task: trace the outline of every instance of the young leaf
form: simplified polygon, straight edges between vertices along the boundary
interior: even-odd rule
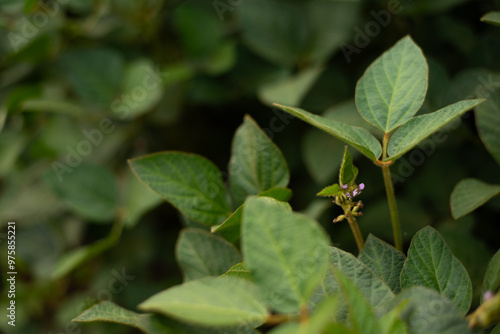
[[[477,208],[485,203],[492,198],[500,194],[500,185],[491,185],[476,179],[468,178],[467,179],[461,180],[455,187],[451,195],[450,201],[452,216],[457,219],[473,211]]]
[[[363,128],[351,126],[334,120],[324,118],[301,109],[284,106],[277,104],[273,104],[276,106],[310,124],[334,136],[352,146],[373,161],[377,160],[382,152],[381,143],[369,132]]]
[[[247,268],[244,262],[237,264],[230,268],[227,272],[220,276],[228,276],[240,278],[250,280],[251,282],[251,275]]]
[[[500,11],[491,11],[482,16],[480,20],[484,22],[492,24],[498,26],[500,26]]]
[[[200,229],[184,229],[181,233],[176,246],[176,257],[183,271],[185,281],[210,276],[218,276],[224,273],[234,265],[241,261],[241,256],[236,248],[231,244],[222,238]]]
[[[350,185],[354,182],[356,178],[358,173],[358,168],[353,165],[352,158],[348,150],[348,148],[346,145],[339,175],[339,183],[342,185]]]
[[[220,172],[212,162],[198,155],[176,152],[163,152],[129,160],[130,166],[139,179],[190,218],[196,221],[209,225],[219,224],[231,214],[226,198],[226,190]]]
[[[484,278],[482,290],[483,296],[486,291],[497,291],[500,287],[500,251],[499,249],[489,262]]]
[[[123,308],[110,301],[103,301],[88,309],[71,321],[80,322],[86,322],[99,321],[112,322],[137,328],[138,329],[147,334],[156,334],[165,333],[166,328],[159,328],[155,321],[153,314],[140,314]]]
[[[407,289],[403,289],[398,295],[389,302],[384,304],[380,310],[379,315],[404,305],[400,313],[403,320],[408,324],[410,333],[415,334],[427,334],[431,333],[448,334],[471,334],[468,328],[467,322],[463,316],[452,302],[429,288],[418,286],[414,286]],[[400,304],[405,302],[407,304]]]
[[[278,312],[297,312],[307,304],[309,298],[322,279],[327,269],[328,255],[327,249],[329,242],[327,235],[316,222],[305,216],[292,212],[286,204],[267,197],[252,197],[246,202],[243,214],[242,229],[242,249],[247,266],[251,273],[253,280],[257,285],[268,303]]]
[[[230,242],[236,242],[240,236],[240,229],[243,210],[245,204],[242,204],[237,210],[222,223],[218,225],[211,227],[211,233],[219,232],[224,238]],[[292,195],[292,191],[287,188],[279,188],[272,188],[257,195],[260,196],[265,196],[273,198],[278,200],[284,202],[288,201]]]
[[[246,280],[233,277],[206,277],[201,279],[192,281],[167,289],[152,296],[138,306],[141,310],[160,313],[189,323],[212,326],[226,326],[248,324],[255,327],[263,323],[268,315],[266,307],[262,301],[254,284]]]
[[[475,110],[476,124],[480,138],[487,149],[500,166],[500,90],[495,90],[487,100],[477,108]]]
[[[428,287],[437,291],[454,302],[463,314],[467,312],[470,306],[472,298],[472,285],[468,274],[466,270],[459,260],[452,254],[441,235],[433,228],[429,226],[420,230],[413,238],[408,251],[408,256],[405,262],[401,275],[401,287],[404,288],[416,285]]]
[[[58,175],[51,171],[46,174],[45,178],[57,195],[71,208],[77,213],[87,219],[98,222],[107,222],[112,220],[115,215],[118,203],[118,196],[117,187],[113,173],[107,168],[100,166],[83,163],[74,168],[71,173],[64,175],[64,179],[58,179]]]
[[[363,248],[358,257],[361,262],[362,262],[395,293],[398,293],[401,289],[400,280],[400,276],[406,257],[392,246],[370,234]]]
[[[289,181],[289,171],[285,160],[280,150],[267,136],[252,118],[246,115],[243,123],[235,133],[232,145],[232,151],[229,166],[230,187],[237,205],[242,204],[248,195],[257,195],[257,194],[274,187],[286,187]]]
[[[334,184],[324,188],[323,190],[318,193],[317,192],[317,196],[327,197],[331,197],[336,196],[342,193],[343,191],[339,185],[338,184]]]
[[[474,100],[466,100],[458,102],[443,108],[435,112],[412,118],[398,129],[396,131],[391,137],[389,142],[388,149],[389,158],[386,160],[395,160],[410,150],[417,145],[428,136],[451,121],[451,120],[483,102],[483,99],[476,99]]]
[[[355,98],[359,112],[366,120],[386,133],[407,122],[418,110],[423,103],[427,88],[428,74],[427,63],[420,49],[408,35],[400,40],[390,49],[372,63],[358,82],[356,88]]]

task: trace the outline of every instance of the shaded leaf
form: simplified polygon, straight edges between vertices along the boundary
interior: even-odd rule
[[[499,249],[492,258],[489,263],[485,273],[483,285],[482,289],[483,295],[487,290],[493,291],[497,291],[500,287],[500,251]]]
[[[480,138],[487,149],[500,166],[500,90],[495,90],[488,99],[475,110],[476,124]]]
[[[218,276],[224,273],[234,265],[241,261],[241,256],[236,248],[231,244],[222,238],[200,229],[184,229],[179,236],[176,247],[176,257],[183,271],[185,281],[191,280],[208,276]]]
[[[416,285],[432,288],[451,300],[464,315],[468,311],[471,304],[472,296],[472,287],[470,279],[466,270],[457,258],[452,254],[441,235],[434,229],[429,226],[420,230],[413,238],[408,251],[408,256],[405,262],[401,275],[401,287],[404,288]]]
[[[326,270],[328,258],[327,249],[329,242],[327,235],[316,222],[305,216],[292,212],[287,204],[267,197],[253,197],[248,200],[243,213],[242,232],[242,250],[246,264],[252,275],[253,280],[258,286],[264,297],[274,310],[281,312],[296,312],[306,305],[310,296],[322,279]]]
[[[53,279],[58,279],[64,276],[73,270],[81,265],[86,261],[101,254],[112,246],[114,243],[112,238],[108,237],[108,238],[100,240],[92,244],[75,249],[68,252],[61,257],[56,264],[53,270],[51,275]]]
[[[115,109],[113,111],[119,115],[120,119],[133,119],[148,111],[160,101],[163,93],[163,83],[159,73],[155,71],[154,64],[148,59],[139,59],[128,65],[125,71],[123,91],[122,98],[113,104]],[[124,101],[126,97],[130,97],[128,103]]]
[[[167,289],[152,296],[138,306],[140,310],[155,312],[176,318],[180,320],[195,324],[215,326],[227,326],[243,324],[248,324],[255,327],[263,323],[268,315],[265,305],[262,301],[254,284],[246,280],[233,277],[207,277],[195,280]]]
[[[233,138],[231,158],[229,164],[230,187],[237,205],[242,204],[248,195],[256,195],[264,191],[274,187],[283,187],[287,186],[290,177],[287,164],[280,150],[267,136],[252,118],[246,115],[243,123],[237,130]]]
[[[428,67],[424,56],[419,48],[408,35],[400,40],[391,48],[373,62],[358,82],[356,88],[356,104],[361,115],[369,122],[385,132],[390,132],[397,127],[407,122],[418,110],[423,103],[427,88],[428,74]]]
[[[492,11],[487,13],[481,17],[481,21],[492,24],[498,26],[500,26],[500,11]]]
[[[428,288],[419,286],[414,286],[409,288],[404,289],[394,298],[383,306],[378,313],[383,314],[401,305],[404,305],[400,313],[401,319],[405,321],[408,325],[410,334],[427,334],[431,333],[448,334],[471,334],[468,328],[468,324],[463,315],[450,300],[436,292]],[[400,303],[406,302],[405,305]]]
[[[298,107],[300,103],[324,69],[317,67],[315,68],[308,68],[293,77],[288,77],[263,85],[258,92],[259,99],[263,102],[269,105],[276,103]]]
[[[396,294],[401,290],[400,280],[400,276],[406,257],[392,246],[370,234],[367,239],[364,247],[357,258],[362,262]]]
[[[388,149],[389,158],[386,160],[395,160],[416,146],[427,137],[440,128],[444,126],[456,117],[457,117],[484,101],[485,100],[479,99],[474,100],[467,100],[461,101],[443,108],[435,112],[412,118],[399,128],[395,132],[391,137],[389,142]]]
[[[351,145],[374,162],[381,155],[382,149],[379,141],[369,132],[363,128],[355,127],[336,121],[318,116],[298,108],[294,108],[275,104],[276,106],[306,122],[326,132]]]
[[[493,197],[500,194],[500,185],[491,185],[479,180],[471,178],[466,178],[468,179],[461,180],[455,187],[451,195],[450,201],[452,214],[455,219],[457,219],[473,211],[485,203]]]
[[[87,219],[98,222],[108,222],[112,220],[118,205],[118,196],[117,187],[113,173],[108,168],[100,166],[83,163],[73,168],[70,174],[65,172],[61,174],[54,169],[45,174],[45,178],[49,185],[60,198],[64,202],[73,210],[78,214]]]
[[[219,224],[231,214],[226,198],[226,190],[220,172],[212,162],[198,155],[178,152],[163,152],[129,160],[131,168],[140,180],[190,218],[196,221],[209,225]]]

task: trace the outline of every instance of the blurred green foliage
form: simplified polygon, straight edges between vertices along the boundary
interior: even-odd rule
[[[227,171],[232,137],[246,113],[251,115],[282,150],[291,170],[292,206],[322,220],[335,245],[347,250],[356,249],[347,224],[330,224],[339,213],[327,201],[315,200],[315,194],[334,179],[342,157],[343,143],[269,107],[271,102],[293,105],[355,125],[360,121],[353,102],[355,84],[369,63],[407,33],[422,47],[429,62],[429,89],[421,114],[468,97],[488,97],[500,89],[500,28],[479,21],[484,14],[500,9],[500,1],[486,0],[364,0],[354,1],[312,0],[219,0],[215,1],[123,0],[4,0],[0,2],[0,226],[3,232],[8,221],[17,221],[17,329],[19,333],[116,333],[137,332],[117,325],[103,324],[75,325],[69,321],[98,300],[109,299],[130,310],[156,292],[183,280],[173,254],[179,231],[184,226],[204,228],[182,216],[134,178],[125,160],[156,151],[171,150],[195,152],[209,158],[223,171]],[[406,245],[417,230],[428,224],[435,225],[471,274],[477,303],[485,269],[491,255],[499,248],[498,197],[459,221],[452,220],[449,202],[451,191],[462,178],[475,177],[492,184],[500,183],[499,166],[479,138],[475,115],[471,111],[441,136],[442,142],[431,148],[422,148],[425,164],[404,155],[393,168],[404,237]],[[365,158],[353,156],[360,172],[357,180],[366,184],[361,230],[391,241],[392,233],[380,170]],[[115,273],[124,271],[134,278],[110,289]],[[2,254],[6,254],[6,234],[0,234]],[[3,319],[0,330],[11,330]],[[0,269],[6,273],[6,262],[2,259]],[[0,317],[6,319],[3,306]]]

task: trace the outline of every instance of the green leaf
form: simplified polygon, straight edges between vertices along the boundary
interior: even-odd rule
[[[120,119],[133,119],[148,111],[158,103],[162,96],[163,92],[163,83],[159,73],[155,71],[154,64],[148,59],[143,58],[135,61],[128,66],[125,71],[124,84],[122,95],[122,99],[118,100],[115,106],[115,112],[119,112]],[[130,97],[129,101],[125,102],[125,97]]]
[[[225,326],[248,324],[255,327],[263,323],[268,315],[266,307],[260,297],[255,285],[246,280],[233,277],[208,277],[192,281],[167,289],[152,296],[138,306],[140,310],[155,312],[176,318],[180,320],[195,324],[215,326]]]
[[[76,103],[64,100],[57,99],[43,98],[34,98],[23,101],[21,107],[23,111],[27,111],[32,112],[36,111],[45,112],[50,112],[64,114],[73,116],[77,117],[81,117],[86,116],[86,110]]]
[[[105,48],[100,49],[90,49],[72,50],[64,52],[58,59],[58,63],[62,70],[62,73],[66,75],[77,94],[86,102],[90,104],[105,105],[110,105],[120,86],[123,74],[123,61],[119,53]]]
[[[405,262],[401,275],[401,287],[404,288],[416,285],[432,288],[451,300],[459,309],[464,314],[468,311],[471,304],[472,296],[472,285],[467,271],[457,258],[452,254],[441,235],[433,228],[429,226],[420,230],[413,238],[408,251],[408,256]]]
[[[392,246],[370,234],[367,239],[364,247],[357,258],[362,262],[380,279],[395,293],[398,293],[401,289],[400,280],[400,276],[406,257]]]
[[[372,63],[358,82],[356,88],[356,102],[359,112],[366,120],[386,133],[407,122],[418,110],[423,103],[427,88],[428,67],[421,50],[408,35],[400,40],[390,49]]]
[[[313,63],[320,63],[325,60],[340,46],[342,42],[348,39],[357,20],[360,1],[319,1],[293,2],[283,0],[275,1],[255,0],[240,3],[237,7],[238,21],[242,31],[243,40],[251,50],[265,59],[281,66],[292,66],[302,62]],[[219,18],[223,19],[230,14],[221,9]]]
[[[271,105],[276,102],[282,104],[292,106],[299,106],[302,100],[311,87],[322,73],[323,69],[318,67],[315,67],[306,69],[293,77],[289,77],[268,83],[260,87],[258,94],[260,100],[266,104]]]
[[[342,193],[343,191],[339,185],[338,184],[335,184],[328,186],[318,193],[317,192],[317,196],[328,197],[333,197],[338,195]]]
[[[57,262],[53,270],[51,275],[53,279],[58,279],[64,276],[70,272],[84,263],[84,262],[101,254],[107,250],[114,245],[114,240],[110,237],[103,239],[96,242],[95,243],[72,250],[63,255]]]
[[[493,291],[497,291],[500,287],[500,251],[499,249],[492,258],[489,263],[485,273],[482,291],[483,295],[487,290]]]
[[[251,280],[251,274],[246,267],[246,265],[243,261],[243,263],[239,263],[230,268],[227,272],[220,276],[227,276],[240,278],[248,280],[252,281]]]
[[[334,247],[330,247],[330,270],[333,274],[335,268],[348,277],[358,288],[370,304],[373,307],[377,307],[393,298],[394,295],[391,290],[382,279],[378,277],[364,264],[350,253],[344,251]],[[334,293],[336,289],[335,285],[331,285],[331,282],[325,282],[326,287],[331,286],[329,289],[328,294]],[[326,280],[328,280],[328,276],[327,274]]]
[[[114,176],[110,170],[105,167],[83,163],[72,169],[71,173],[62,172],[62,175],[54,171],[48,171],[45,175],[45,179],[58,196],[74,211],[85,218],[97,222],[108,222],[112,220],[115,215],[118,203],[118,196],[117,187]]]
[[[500,26],[500,11],[491,11],[482,16],[480,20],[483,22],[489,23],[498,26]]]
[[[334,120],[328,119],[315,115],[304,110],[275,104],[278,107],[289,113],[310,124],[326,132],[351,145],[363,154],[373,161],[375,161],[382,154],[382,149],[379,141],[369,132],[363,128],[351,126]]]
[[[77,322],[84,322],[101,321],[112,322],[137,328],[138,329],[147,334],[159,334],[165,332],[166,328],[159,328],[155,321],[154,316],[150,314],[140,314],[123,308],[110,301],[103,301],[93,306],[85,311],[77,317],[71,320]],[[171,332],[169,331],[165,333]]]
[[[129,228],[131,228],[137,224],[143,214],[155,207],[164,201],[164,200],[143,183],[139,181],[137,177],[130,171],[127,175],[126,183],[124,192],[125,194],[124,204],[122,206],[123,214],[125,225]]]
[[[305,216],[292,212],[287,204],[267,197],[253,197],[248,200],[243,213],[242,232],[242,250],[247,266],[251,273],[254,281],[272,308],[278,312],[296,312],[306,305],[310,296],[322,279],[326,271],[328,259],[327,249],[329,242],[327,235],[316,222]]]
[[[190,218],[203,224],[212,225],[218,224],[225,220],[231,213],[226,198],[226,191],[220,172],[212,162],[198,155],[178,152],[163,152],[129,160],[131,168],[140,180]]]
[[[246,115],[243,123],[237,130],[233,139],[231,156],[229,167],[230,187],[237,205],[242,204],[248,195],[256,195],[264,191],[274,187],[286,187],[289,181],[290,176],[286,162],[280,150],[267,136],[252,118]]]
[[[224,238],[230,242],[236,242],[240,237],[240,230],[243,210],[245,203],[239,206],[237,210],[223,222],[221,224],[211,227],[211,233],[219,232]],[[288,201],[292,195],[292,191],[287,188],[276,187],[278,188],[272,188],[261,193],[256,196],[265,196],[273,198],[278,200],[284,202]]]
[[[352,158],[348,150],[348,148],[346,145],[339,175],[339,181],[340,185],[352,185],[354,182],[358,174],[358,169],[354,165],[352,161]]]
[[[384,305],[378,314],[383,314],[403,305],[403,308],[400,313],[402,318],[408,325],[410,334],[427,334],[431,333],[448,334],[471,334],[468,328],[468,324],[463,315],[450,300],[442,296],[436,292],[428,288],[419,286],[414,286],[403,290],[393,299]]]
[[[380,334],[381,332],[370,304],[365,298],[363,293],[358,289],[357,285],[350,281],[349,278],[340,271],[335,268],[334,274],[339,284],[340,288],[348,309],[348,315],[355,333],[371,334],[369,333]]]
[[[386,160],[395,160],[410,150],[417,145],[428,136],[451,121],[453,119],[461,115],[472,108],[473,108],[485,100],[481,99],[477,99],[473,100],[466,100],[458,102],[443,108],[435,112],[412,118],[403,125],[391,136],[388,147],[389,158]]]
[[[487,149],[500,166],[500,90],[495,90],[488,99],[475,110],[476,124],[480,138]]]
[[[183,229],[177,242],[176,249],[176,257],[183,271],[185,281],[191,280],[208,276],[218,276],[224,273],[230,268],[241,261],[241,256],[236,248],[231,244],[222,238],[200,229]]]
[[[489,333],[492,334],[500,334],[500,324],[494,327],[494,329]]]
[[[450,202],[451,206],[452,216],[457,219],[473,211],[485,203],[492,198],[500,194],[500,185],[491,185],[479,180],[471,178],[466,178],[468,179],[461,180],[455,187],[451,195]]]

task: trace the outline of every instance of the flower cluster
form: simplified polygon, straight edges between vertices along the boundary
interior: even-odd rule
[[[350,186],[346,184],[342,185],[341,188],[346,191],[341,194],[336,196],[336,199],[332,202],[342,207],[344,214],[339,216],[332,221],[335,223],[341,221],[352,216],[356,217],[362,215],[362,212],[358,211],[363,207],[363,203],[360,201],[354,203],[353,198],[360,194],[365,187],[365,186],[362,182],[358,185],[352,185]]]

